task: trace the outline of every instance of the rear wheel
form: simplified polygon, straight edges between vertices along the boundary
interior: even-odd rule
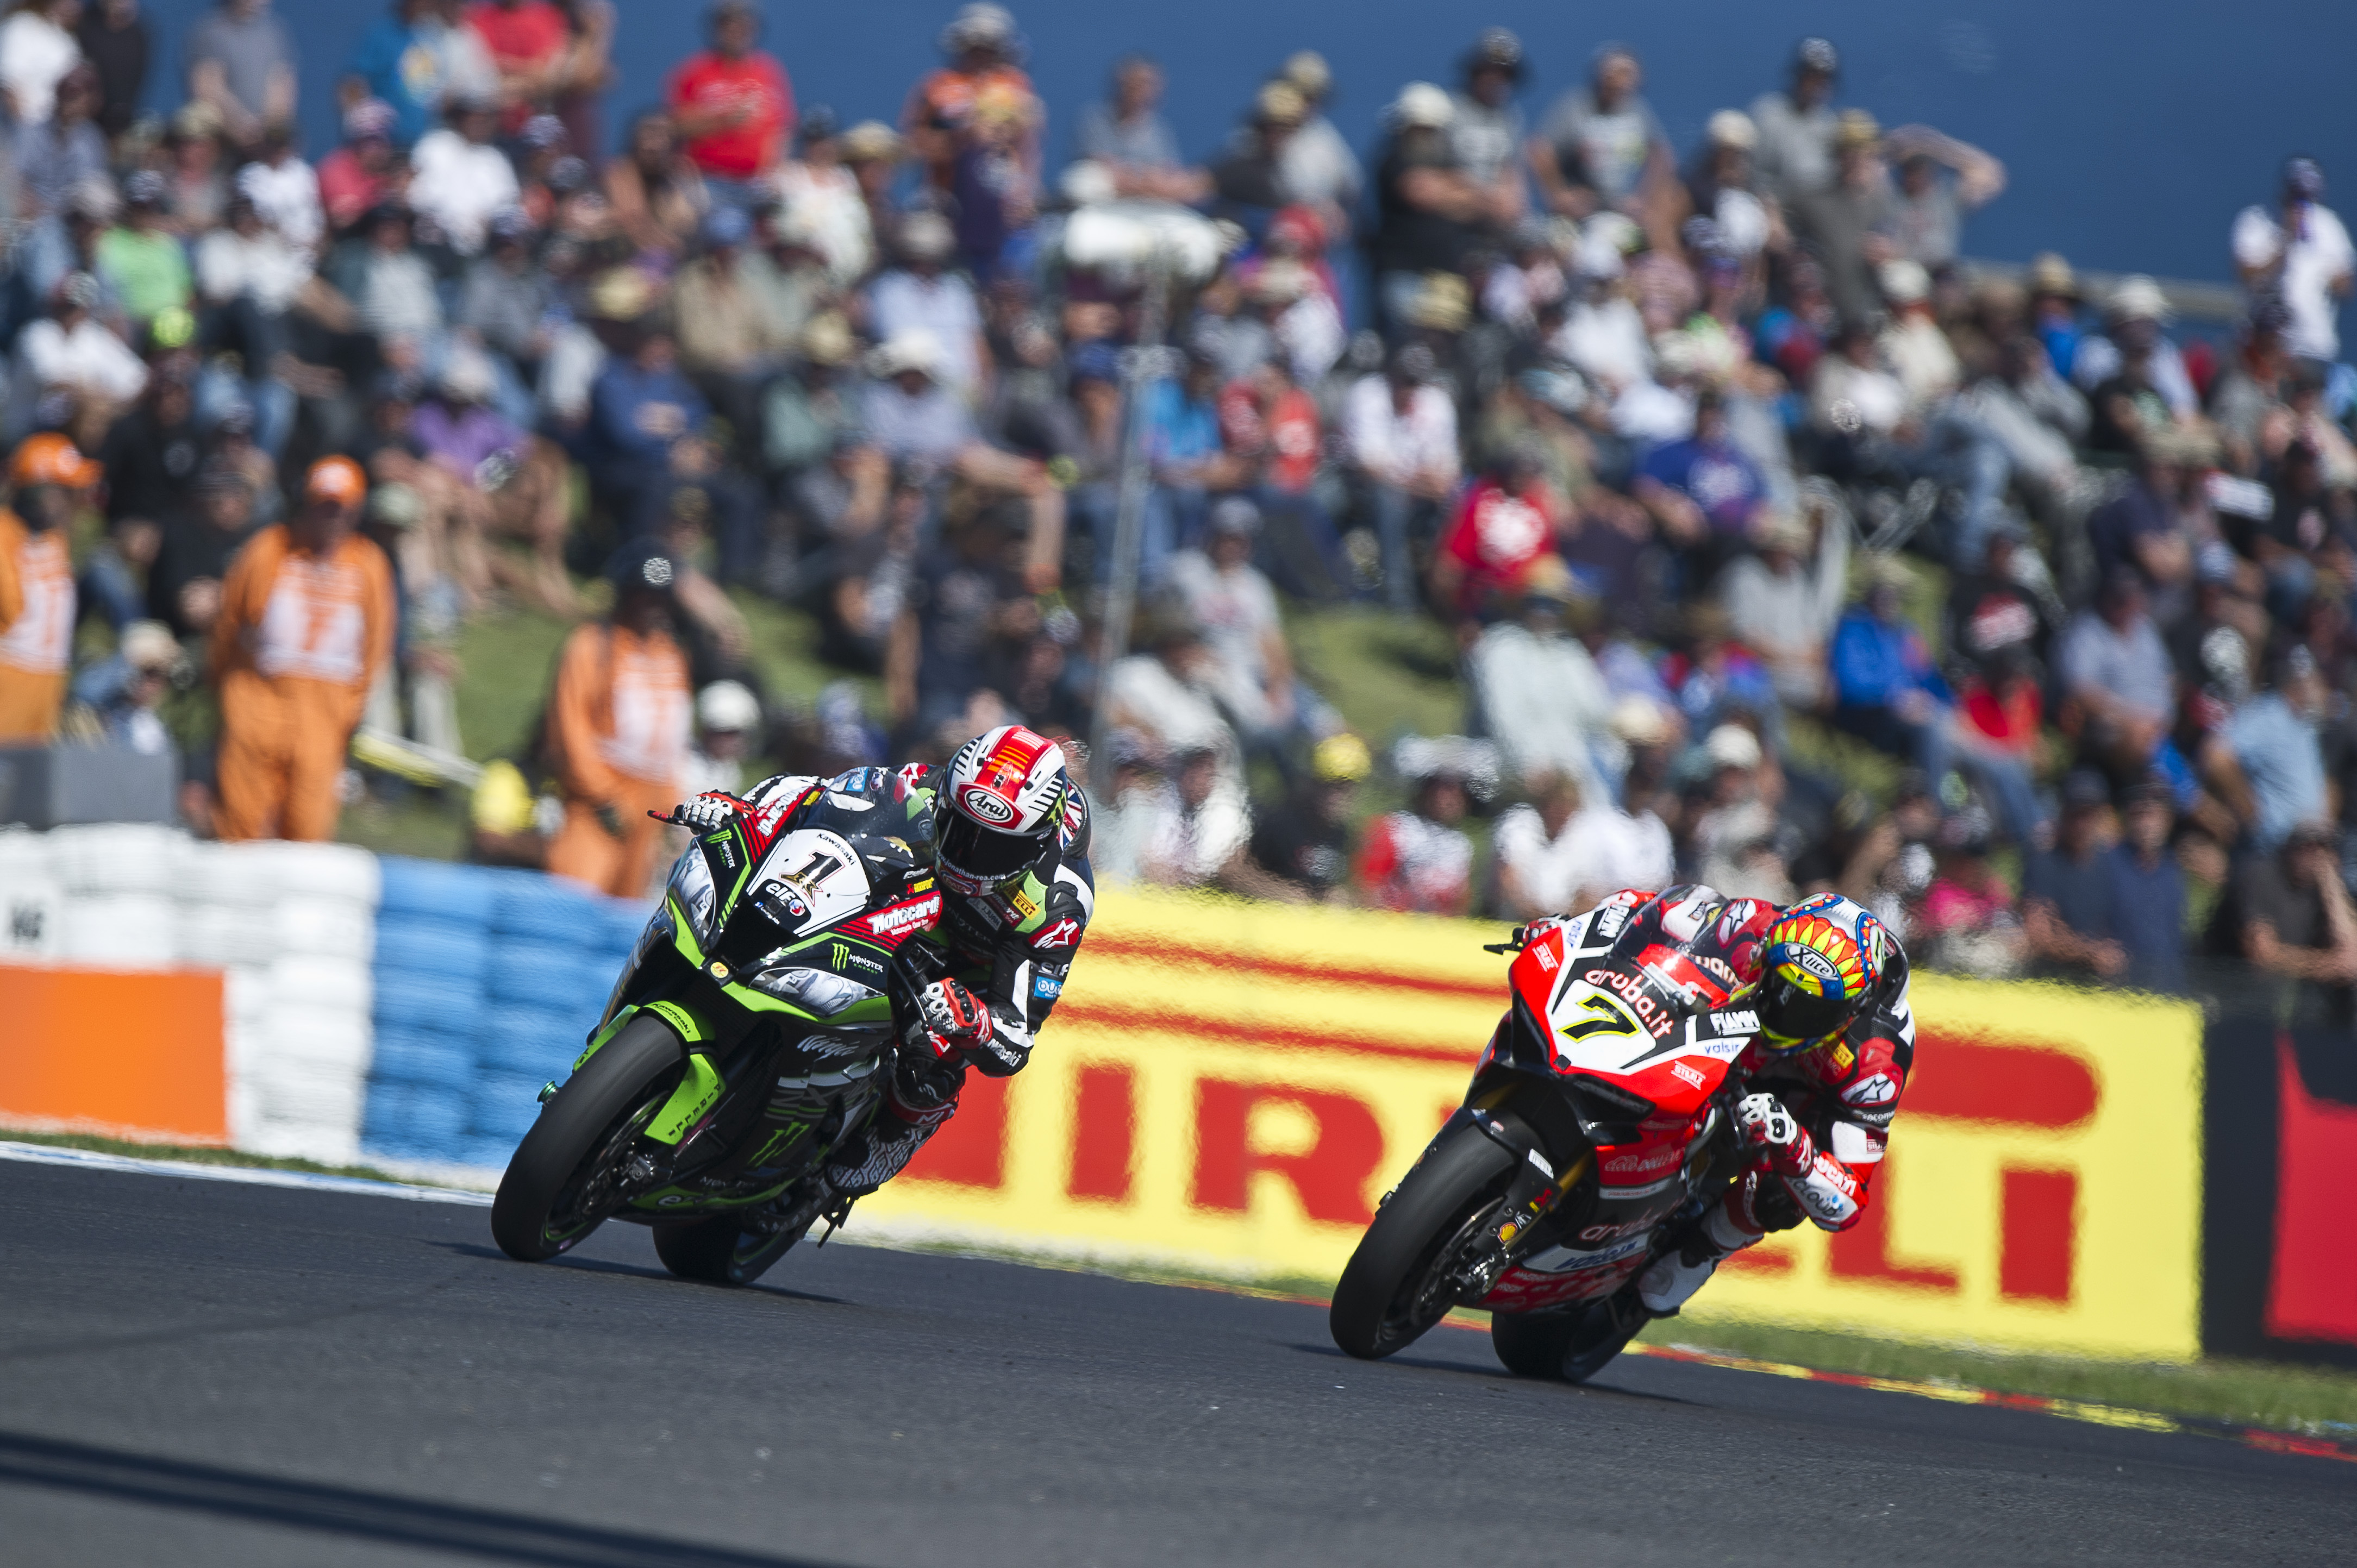
[[[553,1095],[511,1159],[491,1210],[494,1239],[504,1252],[518,1261],[543,1262],[576,1246],[620,1205],[620,1176],[640,1132],[667,1098],[677,1080],[684,1052],[679,1037],[656,1015],[640,1013]]]
[[[1522,1314],[1493,1311],[1491,1328],[1493,1348],[1501,1362],[1514,1375],[1535,1379],[1560,1379],[1563,1375],[1563,1359],[1585,1316],[1580,1308],[1566,1312]]]
[[[1491,1323],[1493,1349],[1509,1371],[1524,1378],[1583,1382],[1617,1357],[1650,1316],[1635,1299],[1633,1289],[1625,1288],[1613,1297],[1557,1313],[1522,1314],[1494,1313]]]
[[[653,1228],[653,1242],[659,1257],[668,1270],[679,1277],[727,1285],[748,1285],[779,1261],[807,1231],[809,1221],[785,1229],[760,1227],[757,1216],[729,1212],[695,1219],[661,1223]]]
[[[1338,1283],[1329,1316],[1335,1344],[1351,1356],[1371,1359],[1390,1356],[1419,1337],[1456,1305],[1453,1269],[1492,1216],[1514,1166],[1514,1157],[1476,1127],[1466,1125],[1454,1130],[1413,1169],[1377,1214]]]

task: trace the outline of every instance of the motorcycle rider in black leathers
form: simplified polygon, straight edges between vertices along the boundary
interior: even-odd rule
[[[1060,746],[1025,727],[1010,725],[992,730],[963,746],[947,766],[856,770],[910,790],[931,791],[939,920],[909,939],[934,946],[940,977],[922,983],[900,1025],[893,1074],[882,1107],[865,1128],[844,1139],[827,1158],[822,1189],[807,1193],[804,1208],[814,1215],[874,1191],[904,1167],[931,1135],[954,1113],[968,1066],[996,1078],[1020,1071],[1059,997],[1093,908],[1093,878],[1088,861],[1089,806]],[[673,819],[698,832],[714,831],[735,817],[744,821],[757,860],[794,801],[818,779],[777,775],[738,797],[710,793],[681,804]]]

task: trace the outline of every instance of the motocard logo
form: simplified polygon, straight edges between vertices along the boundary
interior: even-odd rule
[[[867,918],[866,926],[874,935],[889,937],[929,925],[938,918],[941,908],[941,895],[935,893],[878,912]]]
[[[1035,950],[1068,948],[1078,941],[1081,929],[1077,921],[1068,917],[1044,929],[1034,940],[1032,944]]]
[[[1704,1075],[1682,1061],[1674,1061],[1670,1065],[1673,1075],[1698,1089],[1706,1089],[1707,1085]]]
[[[1879,1106],[1894,1101],[1899,1092],[1897,1084],[1887,1072],[1876,1072],[1842,1091],[1841,1098],[1847,1104],[1861,1107]]]
[[[1013,802],[980,785],[967,785],[961,794],[960,803],[963,810],[977,820],[991,826],[1001,827],[1010,824],[1016,820],[1017,811]]]

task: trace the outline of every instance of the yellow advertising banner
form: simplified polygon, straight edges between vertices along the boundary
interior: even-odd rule
[[[1505,960],[1480,950],[1501,927],[1109,889],[1029,1067],[1011,1080],[970,1079],[960,1111],[903,1176],[861,1205],[857,1219],[889,1232],[1256,1277],[1335,1278],[1385,1192],[1456,1106],[1505,1003]],[[1917,976],[1917,1058],[1867,1220],[1838,1238],[1807,1228],[1767,1240],[1726,1268],[1687,1311],[2002,1347],[2144,1359],[2188,1359],[2198,1353],[2201,1016],[2192,1004],[2040,985]]]

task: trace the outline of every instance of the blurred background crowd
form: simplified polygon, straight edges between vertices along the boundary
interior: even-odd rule
[[[1050,111],[1032,86],[1017,18],[987,3],[943,17],[939,62],[888,116],[849,121],[795,67],[783,20],[731,0],[690,19],[662,103],[616,105],[608,0],[398,0],[344,59],[308,59],[264,0],[225,0],[162,59],[135,0],[19,0],[0,23],[0,319],[9,510],[0,516],[0,736],[114,744],[179,759],[185,821],[221,837],[346,835],[549,869],[627,896],[661,875],[665,832],[643,811],[771,771],[936,757],[1002,721],[1071,737],[1095,783],[1100,879],[1515,919],[1683,878],[1777,901],[1834,887],[1875,908],[1929,967],[2181,991],[2272,976],[2302,1008],[2348,1017],[2357,968],[2344,825],[2356,810],[2356,383],[2337,332],[2357,258],[2312,156],[2255,172],[2254,202],[2216,235],[2242,289],[2201,323],[2154,279],[1968,263],[1965,230],[2008,177],[1987,152],[1847,93],[1835,42],[1803,38],[1691,146],[1671,145],[1632,49],[1597,46],[1582,85],[1540,101],[1522,40],[1493,27],[1390,96],[1378,141],[1354,149],[1324,113],[1337,84],[1317,53],[1277,59],[1216,146],[1179,145],[1153,59],[1110,60],[1101,99]],[[298,145],[297,104],[329,93],[340,145]],[[164,77],[182,90],[168,117],[138,113]]]

